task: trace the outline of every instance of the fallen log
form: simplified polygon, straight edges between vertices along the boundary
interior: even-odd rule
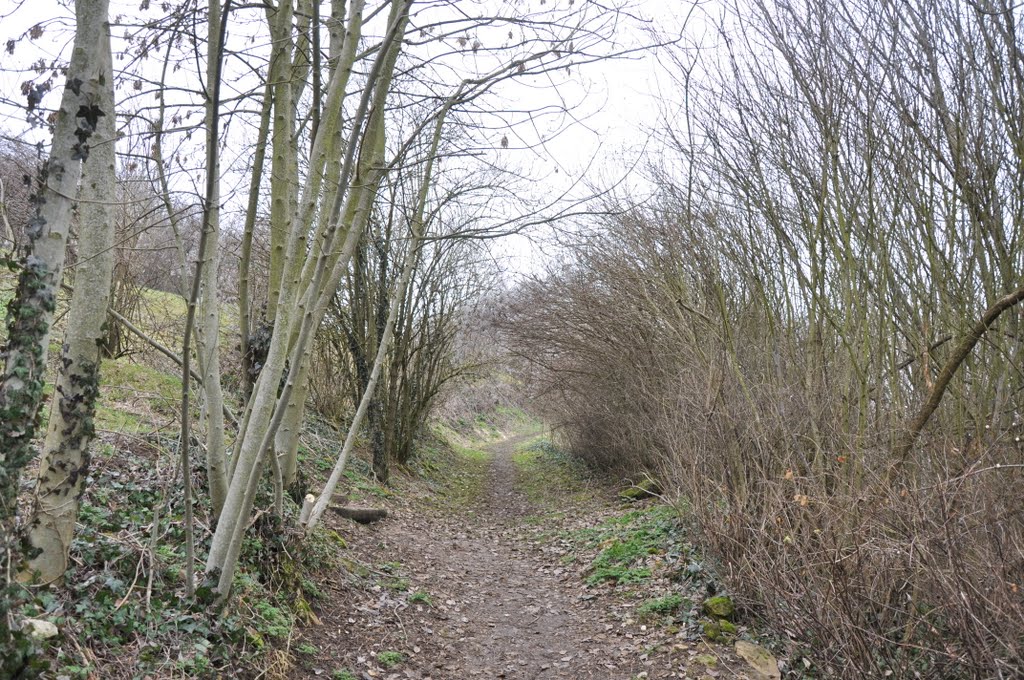
[[[378,521],[387,517],[388,513],[386,509],[378,508],[356,508],[333,505],[329,505],[330,509],[341,516],[361,524],[369,524]]]

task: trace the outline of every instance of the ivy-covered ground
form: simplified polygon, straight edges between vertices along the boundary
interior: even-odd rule
[[[61,680],[101,680],[125,678],[283,677],[293,664],[287,645],[298,624],[313,620],[312,606],[323,593],[322,585],[345,569],[345,541],[332,529],[323,526],[301,541],[293,527],[297,507],[289,501],[284,522],[265,514],[259,515],[246,541],[232,599],[225,609],[213,610],[208,600],[185,598],[185,540],[176,442],[171,433],[153,428],[149,417],[135,421],[128,410],[120,411],[134,427],[101,428],[72,549],[71,565],[62,582],[45,588],[28,590],[24,614],[56,624],[60,634],[46,643],[47,676]],[[304,455],[326,465],[338,445],[334,431],[322,424],[307,432]],[[209,506],[201,496],[196,500],[198,573],[207,550],[210,524]],[[201,488],[202,460],[193,460],[195,488]],[[30,474],[23,481],[26,496],[31,492]],[[351,474],[362,486],[367,484],[363,476]],[[369,469],[359,459],[353,469]]]

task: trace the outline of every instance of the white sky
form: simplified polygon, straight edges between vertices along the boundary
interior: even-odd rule
[[[676,95],[664,69],[667,59],[656,49],[629,57],[587,65],[573,74],[569,82],[563,84],[557,94],[576,105],[572,115],[581,121],[538,148],[516,151],[517,141],[513,135],[508,151],[498,150],[501,130],[491,130],[496,153],[505,153],[525,172],[537,178],[538,191],[555,192],[585,174],[588,181],[603,186],[619,180],[646,154],[655,155],[661,153],[649,134]],[[0,5],[0,49],[40,22],[46,27],[42,38],[18,43],[13,57],[4,53],[4,67],[0,69],[0,131],[16,136],[25,130],[25,112],[23,107],[25,99],[20,90],[22,82],[33,75],[18,70],[41,58],[49,62],[68,53],[73,25],[73,6],[52,0],[15,3],[8,0]],[[662,36],[681,34],[687,16],[691,26],[700,22],[700,13],[694,18],[690,5],[669,0],[634,0],[632,13],[649,21],[647,25],[657,27]],[[523,99],[516,103],[521,109],[552,103],[554,92],[521,88],[505,89],[504,100]],[[625,19],[616,38],[620,48],[639,46],[652,40],[641,23]],[[511,239],[504,248],[520,260],[510,266],[516,270],[533,270],[532,254],[521,239]],[[139,2],[124,3],[114,0],[111,5],[111,16],[138,14]],[[60,83],[55,81],[56,90],[48,95],[43,105],[53,108],[57,104]],[[116,28],[114,50],[117,54],[124,29]],[[643,192],[643,184],[631,179],[628,185],[633,191]],[[150,12],[159,12],[160,0],[153,0]],[[33,139],[46,138],[40,130],[29,134]],[[687,39],[694,40],[692,27]]]

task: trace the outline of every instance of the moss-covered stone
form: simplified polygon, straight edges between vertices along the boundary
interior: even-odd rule
[[[649,478],[641,481],[625,489],[619,493],[619,497],[624,500],[632,502],[645,499],[659,496],[663,493],[660,485],[654,480]]]
[[[721,619],[715,621],[708,621],[703,624],[702,629],[705,636],[710,642],[721,643],[728,642],[734,638],[737,631],[736,626],[727,620]]]
[[[703,603],[702,607],[704,614],[716,620],[720,619],[724,619],[728,620],[732,619],[735,613],[735,607],[730,597],[726,596],[716,596],[706,599]]]
[[[347,549],[347,544],[343,537],[334,530],[329,530],[327,533],[328,538],[338,547],[341,549]]]

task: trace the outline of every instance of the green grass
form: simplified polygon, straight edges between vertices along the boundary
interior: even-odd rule
[[[544,435],[539,435],[520,446],[512,458],[517,470],[517,486],[523,490],[531,503],[546,511],[545,516],[556,515],[566,502],[579,503],[592,499],[594,491],[588,482],[590,475],[584,466],[563,452]]]
[[[392,498],[395,494],[393,491],[382,486],[373,481],[364,474],[354,468],[354,466],[348,466],[342,474],[352,484],[349,493],[350,500],[359,501],[371,497],[382,499]]]
[[[377,661],[387,668],[391,668],[401,663],[405,660],[405,656],[400,652],[388,650],[390,651],[383,651],[377,654]]]
[[[455,511],[464,510],[472,513],[471,507],[479,500],[485,487],[491,455],[483,449],[480,442],[465,439],[454,430],[442,424],[435,424],[431,429],[431,437],[420,449],[418,464],[420,475],[434,487],[437,493],[433,503],[441,504]]]
[[[636,584],[649,580],[652,575],[650,564],[657,559],[668,559],[675,561],[684,554],[689,554],[693,549],[682,540],[682,532],[676,511],[668,506],[656,505],[646,509],[634,510],[613,518],[598,526],[573,532],[572,538],[588,547],[597,547],[599,551],[591,563],[586,581],[590,585],[606,582],[618,584]]]
[[[421,592],[416,592],[410,595],[408,601],[411,604],[422,604],[429,607],[433,607],[433,602],[431,596],[427,593],[420,591]]]
[[[97,405],[96,424],[99,429],[121,432],[137,433],[153,431],[178,415],[181,397],[181,376],[166,373],[141,363],[135,363],[126,357],[114,360],[103,360],[101,367],[101,398]]]
[[[642,618],[651,618],[671,614],[677,610],[683,605],[684,601],[683,597],[678,594],[672,594],[659,598],[654,598],[644,601],[637,609],[637,615]]]
[[[386,587],[393,592],[407,592],[410,587],[410,583],[408,579],[402,578],[387,581]]]
[[[172,348],[181,344],[180,330],[183,326],[187,311],[187,302],[180,294],[146,288],[142,289],[140,303],[141,313],[152,336]],[[229,303],[221,303],[219,325],[222,344],[238,340],[238,311],[236,305]]]

